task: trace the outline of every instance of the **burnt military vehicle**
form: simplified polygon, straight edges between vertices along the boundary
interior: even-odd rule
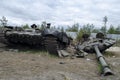
[[[31,29],[27,29],[13,28],[9,27],[11,28],[8,27],[8,30],[5,31],[5,37],[8,42],[14,44],[20,44],[32,46],[37,46],[42,47],[44,46],[47,50],[50,53],[58,55],[58,50],[62,50],[66,49],[72,39],[64,32],[59,31],[54,29],[51,29],[50,26],[52,24],[48,23],[47,26],[43,27],[45,28],[41,30],[42,29],[38,29],[36,25],[34,23],[31,27]]]
[[[115,44],[116,41],[112,39],[108,38],[102,33],[97,33],[96,36],[96,38],[91,38],[91,40],[88,34],[85,34],[82,36],[83,40],[81,44],[76,45],[76,49],[78,52],[79,55],[79,52],[83,52],[83,57],[87,51],[88,54],[89,53],[95,53],[98,60],[101,66],[102,70],[102,75],[106,76],[109,75],[113,75],[113,73],[106,61],[104,56],[103,55],[104,51],[110,47]]]

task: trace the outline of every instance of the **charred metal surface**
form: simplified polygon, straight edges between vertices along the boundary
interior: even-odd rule
[[[106,38],[104,36],[102,33],[98,33],[96,36],[96,38],[89,39],[88,37],[89,40],[85,40],[85,41],[79,44],[75,47],[77,51],[78,52],[83,51],[89,53],[96,53],[96,55],[98,59],[98,60],[100,63],[102,67],[102,71],[104,72],[102,72],[104,76],[110,75],[114,74],[113,73],[105,60],[105,59],[102,54],[102,52],[103,52],[110,47],[115,44],[115,40]]]
[[[104,39],[105,37],[106,36],[102,33],[97,33],[96,36],[96,38],[99,38]]]
[[[55,53],[59,53],[57,52],[58,48],[57,38],[53,37],[45,37],[45,39],[44,43],[47,51],[49,51],[49,53],[59,55],[57,54]]]
[[[22,29],[18,27],[7,26],[4,28],[7,28],[4,33],[4,37],[6,38],[7,42],[14,44],[18,44],[19,46],[19,44],[23,45],[34,46],[45,47],[46,49],[49,53],[58,55],[58,51],[56,50],[62,50],[66,49],[66,47],[70,44],[71,38],[69,38],[67,34],[65,32],[61,32],[57,30],[53,29],[50,29],[50,23],[48,23],[46,28],[42,29],[43,30],[38,29],[36,25],[35,24],[31,25],[31,29]]]

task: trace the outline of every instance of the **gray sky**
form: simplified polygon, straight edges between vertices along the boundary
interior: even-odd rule
[[[38,23],[36,24],[41,24],[42,21],[44,21],[50,22],[54,25],[70,25],[77,22],[82,25],[88,23],[93,24],[97,27],[99,27],[103,25],[103,17],[106,16],[108,17],[108,26],[111,24],[115,25],[116,27],[119,23],[120,25],[120,0],[0,0],[0,17],[4,16],[7,17],[9,26],[10,25],[20,25],[28,23],[29,24]]]

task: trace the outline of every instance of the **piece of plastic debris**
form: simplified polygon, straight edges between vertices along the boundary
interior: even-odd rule
[[[88,58],[85,60],[89,61],[92,60]]]

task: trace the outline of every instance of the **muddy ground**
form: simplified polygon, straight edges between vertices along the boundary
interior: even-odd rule
[[[100,73],[100,67],[94,54],[89,54],[87,57],[83,58],[73,58],[75,59],[67,58],[57,58],[59,57],[49,55],[47,52],[36,50],[38,51],[26,49],[26,50],[15,49],[4,47],[4,45],[0,43],[1,46],[0,51],[0,80],[120,80],[120,47],[112,47],[107,50],[105,56],[106,59],[111,68],[114,73],[114,75],[108,76],[102,76]]]

